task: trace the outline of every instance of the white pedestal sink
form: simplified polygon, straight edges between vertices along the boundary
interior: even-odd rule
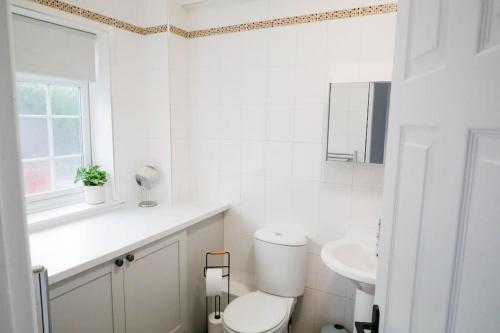
[[[342,239],[330,242],[323,246],[321,253],[321,258],[325,265],[338,274],[350,279],[354,282],[357,288],[355,302],[354,321],[367,322],[371,322],[373,301],[375,288],[377,262],[375,246],[370,246],[370,241],[362,238],[351,237],[347,237]]]

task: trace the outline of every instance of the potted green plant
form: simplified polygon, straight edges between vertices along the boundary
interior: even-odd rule
[[[91,166],[87,167],[81,167],[77,169],[74,183],[82,182],[84,186],[84,190],[85,200],[88,204],[100,204],[105,202],[105,196],[104,185],[107,181],[107,173],[100,166],[96,165]]]

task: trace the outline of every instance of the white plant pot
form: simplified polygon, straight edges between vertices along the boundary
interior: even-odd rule
[[[87,204],[93,204],[91,205],[101,204],[105,202],[105,191],[104,186],[100,185],[102,186],[84,186],[84,192],[85,200]]]

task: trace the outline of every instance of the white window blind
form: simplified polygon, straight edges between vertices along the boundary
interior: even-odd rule
[[[96,72],[95,65],[95,48],[96,36],[93,34],[70,28],[15,14],[13,14],[13,23],[14,48],[16,67],[16,71],[85,81],[95,81]]]

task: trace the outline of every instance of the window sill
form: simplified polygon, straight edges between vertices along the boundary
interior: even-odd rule
[[[90,216],[114,210],[125,203],[122,201],[111,201],[97,205],[91,205],[84,203],[75,204],[35,213],[28,214],[27,218],[28,224],[28,232],[36,232],[59,225]]]

